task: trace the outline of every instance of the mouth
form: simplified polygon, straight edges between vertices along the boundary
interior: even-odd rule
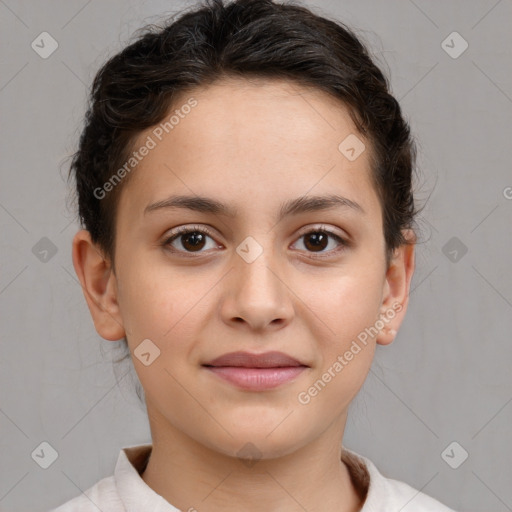
[[[246,352],[234,352],[219,357],[207,363],[202,365],[205,369],[223,380],[244,390],[257,391],[272,389],[291,381],[306,370],[309,366],[286,354],[279,352],[269,352],[261,354],[253,354]]]

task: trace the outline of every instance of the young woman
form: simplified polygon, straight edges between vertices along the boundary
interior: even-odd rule
[[[384,477],[370,460],[342,446],[349,405],[361,388],[371,366],[376,344],[390,345],[405,316],[414,262],[416,208],[411,185],[416,153],[410,132],[385,78],[351,30],[299,6],[264,0],[241,0],[228,4],[212,0],[159,29],[151,28],[102,67],[94,81],[86,124],[71,166],[82,225],[73,242],[73,262],[98,333],[105,339],[126,343],[145,396],[152,437],[151,444],[123,448],[113,474],[54,511],[196,511],[449,512],[449,508],[404,483]]]

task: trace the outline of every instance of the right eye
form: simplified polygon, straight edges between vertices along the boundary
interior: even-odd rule
[[[213,240],[213,234],[206,227],[196,226],[183,226],[174,230],[162,243],[163,247],[170,248],[171,252],[181,253],[186,255],[188,253],[201,253],[206,243],[206,238],[209,238]],[[214,243],[213,248],[219,247],[218,244]],[[181,248],[177,247],[176,246],[175,242],[178,242]]]

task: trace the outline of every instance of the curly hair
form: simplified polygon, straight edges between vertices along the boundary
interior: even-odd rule
[[[412,242],[403,233],[404,229],[413,228],[416,214],[412,182],[416,156],[416,148],[398,102],[391,94],[387,79],[372,60],[367,49],[351,29],[342,23],[324,18],[299,5],[279,4],[271,0],[236,0],[228,4],[223,0],[205,0],[202,4],[159,27],[152,25],[143,28],[135,41],[105,63],[95,77],[78,149],[72,158],[69,175],[75,178],[80,222],[90,233],[92,239],[109,259],[114,269],[116,212],[120,193],[130,178],[130,173],[104,197],[95,192],[107,182],[128,157],[137,136],[143,130],[162,122],[179,96],[225,77],[256,77],[285,79],[300,85],[317,88],[335,97],[347,107],[357,128],[371,145],[371,177],[381,203],[387,262],[396,247]]]

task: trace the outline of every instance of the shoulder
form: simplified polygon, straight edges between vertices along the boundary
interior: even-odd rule
[[[401,512],[456,512],[449,508],[437,500],[430,496],[421,492],[407,484],[397,480],[382,477],[385,481],[386,490],[389,497],[390,504],[395,504],[400,507]]]
[[[117,512],[124,512],[124,507],[118,495],[115,483],[114,476],[112,475],[101,480],[80,495],[61,505],[48,512],[98,512],[98,510]]]
[[[88,489],[69,501],[48,512],[126,512],[124,503],[129,503],[133,510],[152,510],[156,512],[163,504],[165,500],[149,488],[140,475],[147,461],[152,448],[151,444],[124,447],[120,450],[113,474],[104,478]],[[173,508],[164,508],[161,510],[177,510]]]
[[[354,483],[364,490],[366,497],[361,512],[380,512],[384,510],[400,510],[400,512],[456,512],[437,500],[421,492],[404,482],[385,477],[373,463],[370,459],[344,448],[343,459],[349,466]]]

